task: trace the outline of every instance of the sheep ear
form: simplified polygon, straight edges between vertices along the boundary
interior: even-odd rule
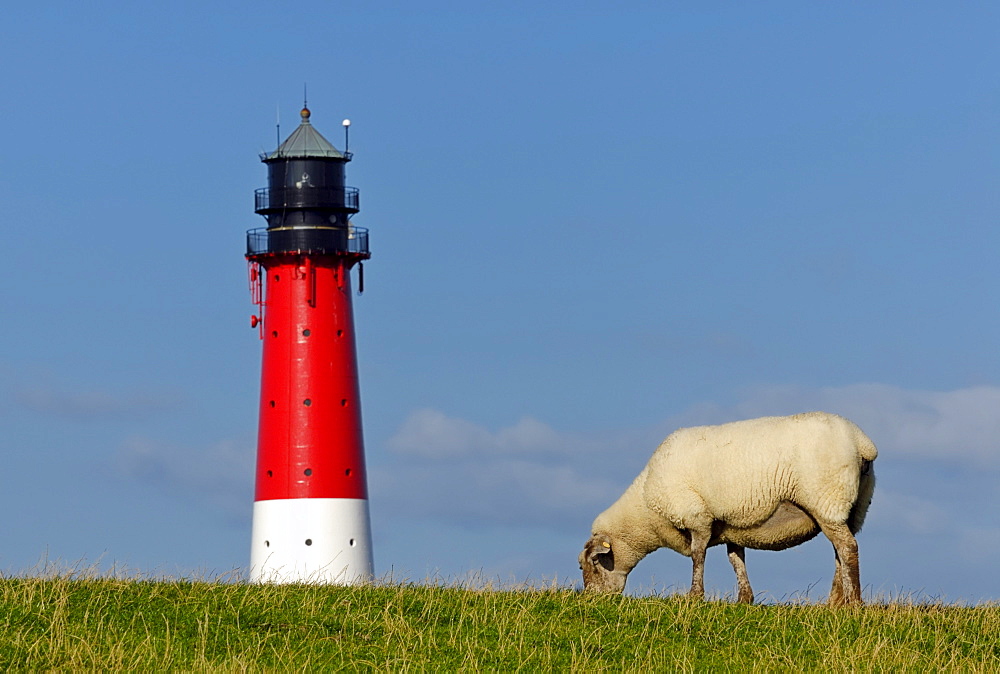
[[[588,544],[589,558],[591,562],[596,562],[599,556],[613,552],[610,538],[606,535],[601,534],[592,537]]]

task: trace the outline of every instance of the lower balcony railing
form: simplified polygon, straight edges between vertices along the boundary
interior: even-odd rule
[[[287,253],[344,254],[361,257],[370,257],[367,228],[349,226],[343,227],[298,227],[274,229],[261,228],[249,230],[247,234],[247,256],[254,256]]]

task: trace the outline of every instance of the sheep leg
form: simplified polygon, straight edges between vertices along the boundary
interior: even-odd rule
[[[745,547],[731,543],[727,543],[728,558],[736,574],[738,585],[738,602],[750,604],[754,603],[754,594],[750,584],[745,564]]]
[[[820,528],[832,543],[835,550],[836,562],[834,577],[835,586],[839,584],[840,592],[832,591],[829,600],[829,605],[834,606],[846,604],[862,604],[857,541],[846,523],[827,523],[819,522]]]
[[[691,530],[691,556],[693,564],[691,588],[689,592],[689,596],[700,599],[704,599],[704,565],[706,552],[711,535],[711,529],[704,531],[699,531]]]
[[[841,563],[839,557],[835,555],[836,559],[835,570],[831,589],[828,602],[829,606],[838,606],[845,604],[844,595],[844,591],[843,568]]]

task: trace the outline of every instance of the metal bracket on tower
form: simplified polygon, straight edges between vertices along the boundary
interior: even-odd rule
[[[317,305],[317,301],[316,297],[317,287],[316,271],[311,256],[306,256],[303,261],[303,271],[307,287],[307,293],[306,300],[308,305],[314,309]]]
[[[266,272],[257,261],[250,260],[248,263],[248,276],[251,298],[251,302],[257,306],[257,313],[251,316],[250,324],[252,328],[258,328],[260,340],[264,337],[263,330],[264,308],[263,279]]]

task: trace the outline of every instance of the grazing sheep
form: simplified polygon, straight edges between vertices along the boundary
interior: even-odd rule
[[[629,573],[644,556],[665,546],[693,559],[691,596],[704,598],[704,560],[707,547],[724,543],[738,580],[738,602],[752,603],[754,598],[744,560],[744,548],[782,550],[807,541],[822,531],[834,546],[836,563],[829,605],[862,604],[856,539],[871,501],[875,480],[872,464],[878,453],[873,443],[855,424],[837,415],[815,412],[786,417],[772,417],[678,430],[664,440],[639,475],[616,502],[593,521],[592,536],[579,557],[585,589],[622,593]]]

